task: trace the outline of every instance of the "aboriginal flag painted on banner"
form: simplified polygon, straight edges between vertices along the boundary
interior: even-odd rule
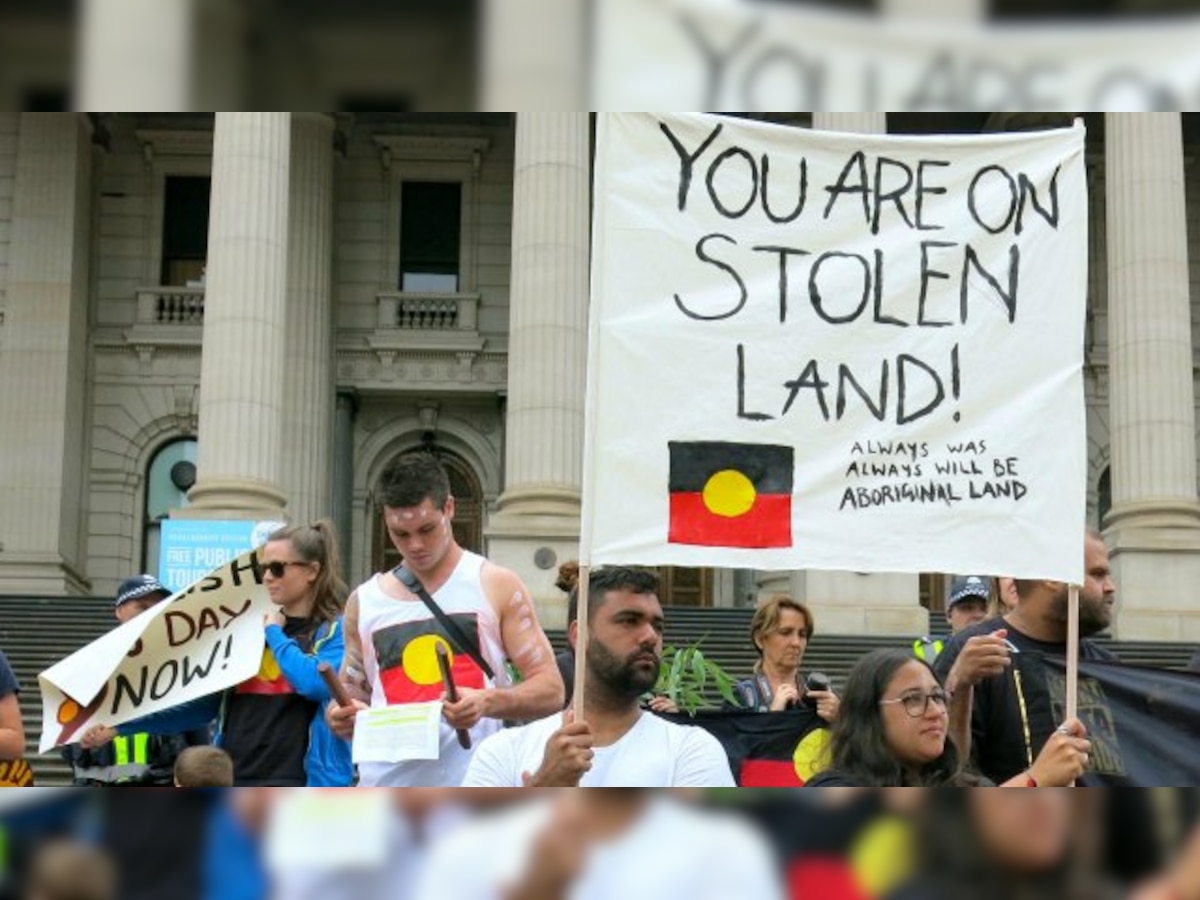
[[[792,547],[792,507],[794,451],[790,446],[723,442],[669,442],[669,542],[677,544],[759,549]]]
[[[1092,744],[1093,767],[1105,773],[1100,779],[1087,778],[1088,783],[1143,787],[1157,786],[1188,787],[1200,786],[1200,674],[1117,663],[1080,660],[1078,710]],[[1048,656],[1042,658],[1051,687],[1049,693],[1055,718],[1060,721],[1065,712],[1059,705],[1065,678],[1065,660]]]
[[[761,713],[752,711],[702,712],[693,717],[680,714],[663,717],[680,724],[702,727],[716,738],[724,748],[737,784],[741,787],[799,787],[828,764],[829,731],[823,722],[807,707],[775,713]]]

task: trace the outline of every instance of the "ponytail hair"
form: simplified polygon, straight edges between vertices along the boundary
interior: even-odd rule
[[[344,580],[339,548],[333,524],[326,518],[308,525],[300,524],[281,527],[268,536],[267,541],[287,540],[303,561],[319,563],[319,572],[314,584],[314,603],[312,615],[316,620],[332,623],[340,617],[349,592],[348,586]]]

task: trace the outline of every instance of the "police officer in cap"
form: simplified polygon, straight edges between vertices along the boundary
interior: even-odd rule
[[[991,594],[991,580],[988,576],[956,576],[950,582],[947,593],[945,615],[953,636],[973,624],[986,620]],[[942,640],[925,636],[914,641],[912,648],[916,657],[932,664],[945,645]]]

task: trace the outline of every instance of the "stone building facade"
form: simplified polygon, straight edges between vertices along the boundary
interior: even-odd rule
[[[129,572],[154,568],[162,517],[333,519],[343,534],[351,579],[362,579],[389,560],[373,489],[385,464],[399,452],[428,446],[448,463],[460,502],[459,539],[520,571],[552,624],[562,621],[562,596],[552,587],[557,563],[576,555],[586,366],[591,120],[587,113],[430,113],[0,114],[0,594],[109,594]],[[1200,640],[1192,587],[1200,582],[1200,503],[1197,499],[1195,301],[1200,300],[1200,116],[1159,113],[1088,116],[1092,213],[1087,358],[1089,518],[1107,529],[1121,593],[1117,629],[1121,637]],[[815,605],[822,632],[911,634],[927,628],[927,606],[938,607],[939,576],[674,571],[668,572],[667,600],[719,605],[750,603],[761,591],[790,590]],[[772,116],[793,127],[924,132],[1039,127],[1053,120],[1035,116],[832,114]]]

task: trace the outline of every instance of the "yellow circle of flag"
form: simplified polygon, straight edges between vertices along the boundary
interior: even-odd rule
[[[427,634],[418,637],[409,642],[403,651],[402,666],[405,673],[414,683],[421,685],[431,685],[441,682],[441,674],[437,658],[436,648],[438,644],[444,645],[449,653],[450,662],[453,663],[453,653],[448,642],[438,634]]]
[[[815,728],[805,735],[794,750],[793,761],[796,772],[801,780],[806,783],[815,775],[830,765],[831,736],[828,728]]]
[[[744,515],[754,506],[757,495],[753,482],[743,473],[732,469],[726,469],[715,473],[709,478],[703,489],[703,500],[706,508],[715,515],[732,518]]]
[[[869,897],[883,897],[907,880],[915,868],[916,850],[912,824],[894,816],[889,815],[881,817],[867,828],[858,838],[848,854],[856,881]]]

